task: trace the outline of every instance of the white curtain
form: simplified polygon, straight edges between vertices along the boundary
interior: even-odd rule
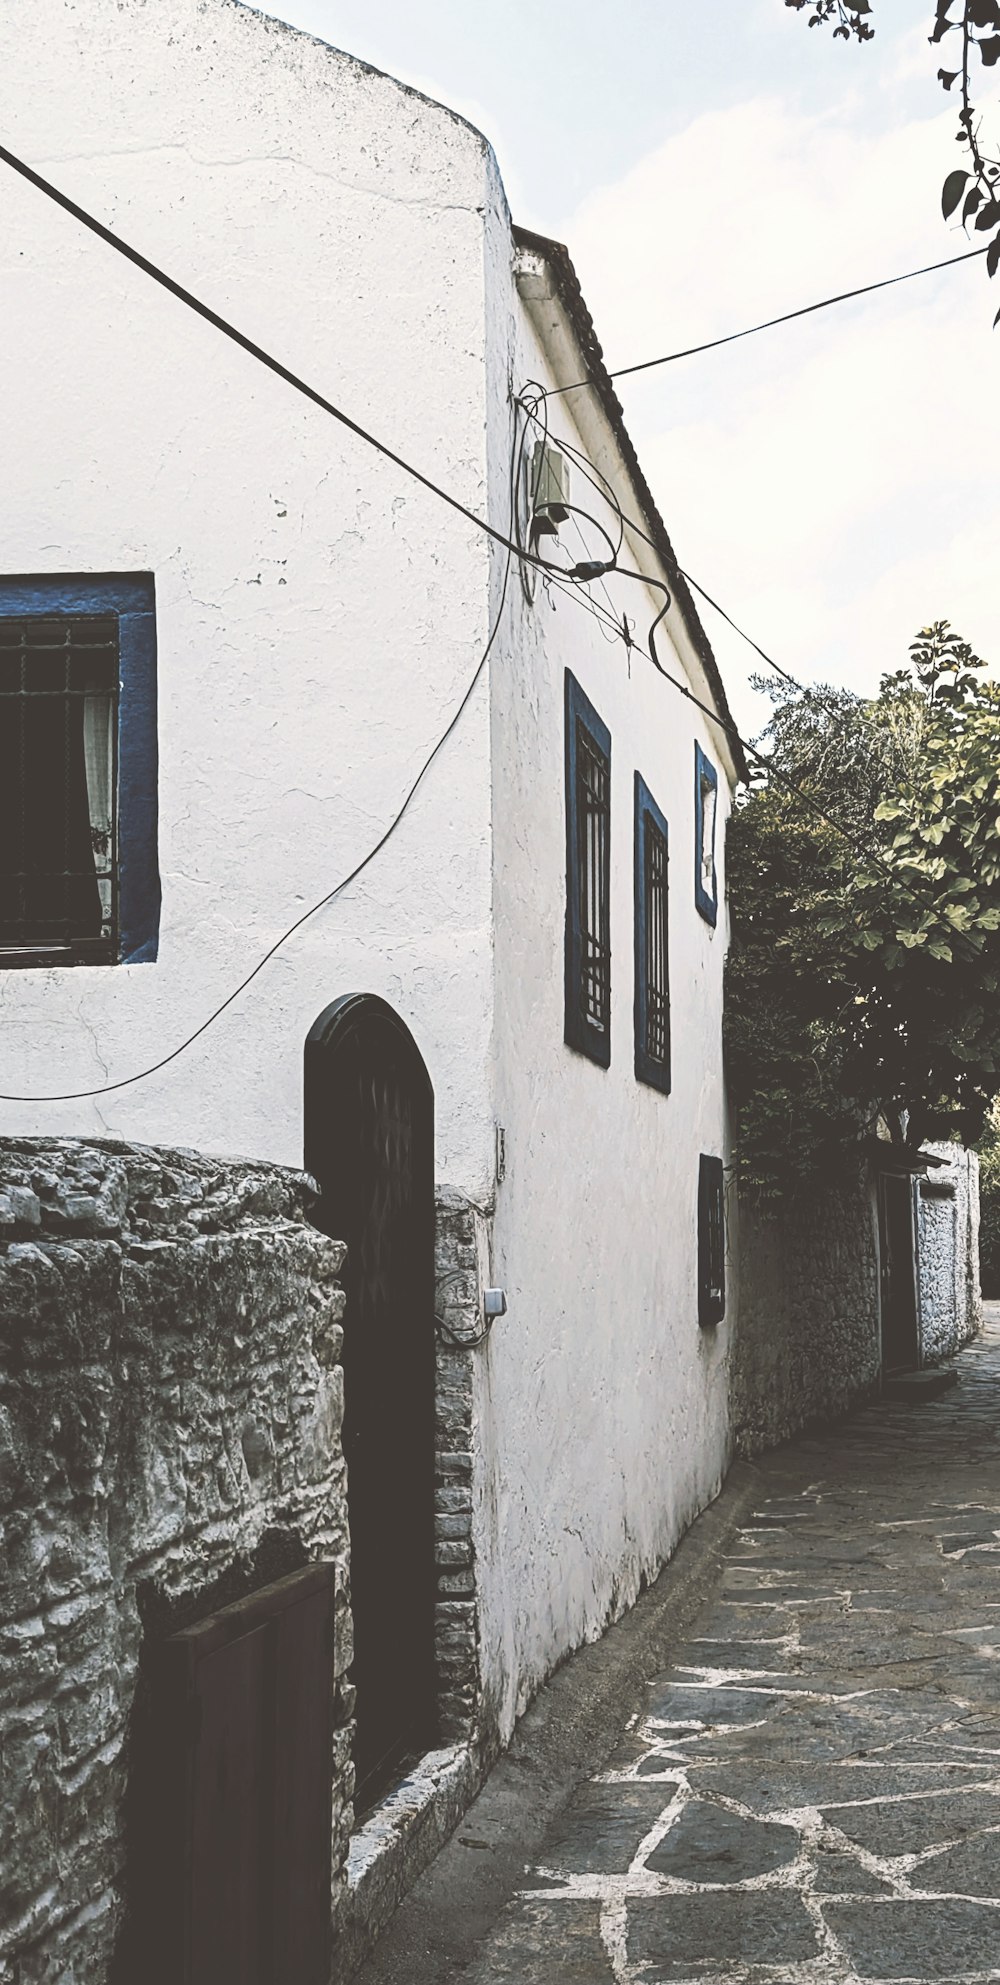
[[[702,817],[702,835],[701,858],[702,882],[706,894],[710,896],[714,893],[714,858],[717,791],[713,782],[702,778],[701,787]]]
[[[110,926],[112,904],[110,872],[113,864],[114,727],[116,699],[105,688],[86,692],[83,709],[83,744],[91,835],[101,903],[102,922]]]

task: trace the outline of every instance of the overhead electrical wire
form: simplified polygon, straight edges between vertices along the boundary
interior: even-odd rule
[[[637,649],[673,687],[741,747],[746,756],[803,803],[844,841],[855,853],[872,862],[885,878],[900,887],[900,874],[809,795],[767,755],[741,736],[735,725],[697,697],[691,689],[664,667],[655,648],[655,629],[670,606],[669,590],[664,583],[615,565],[615,575],[662,587],[667,602],[650,629],[648,649],[625,632],[627,649]],[[655,550],[659,550],[650,534],[624,511],[610,482],[578,449],[560,439],[559,443],[579,464],[593,487],[600,492],[596,474],[609,493],[610,506],[617,513],[621,534],[627,526]],[[762,659],[804,696],[816,695],[766,653],[688,573],[681,571],[681,575],[711,605]],[[904,881],[901,886],[915,904],[937,909],[936,901],[928,892]],[[593,598],[585,602],[597,619],[606,620],[622,640],[623,632],[613,614],[609,617]],[[967,934],[953,928],[950,939],[957,947],[966,944],[971,955],[979,956]],[[539,424],[539,417],[522,398],[518,403],[535,424]],[[833,705],[827,704],[837,717],[842,713]]]
[[[403,817],[432,763],[455,728],[480,678],[496,639],[504,610],[513,556],[544,574],[546,581],[583,603],[596,618],[609,624],[628,650],[637,647],[669,683],[711,721],[738,743],[745,753],[777,777],[808,807],[858,850],[858,846],[844,827],[826,814],[811,797],[786,776],[777,774],[770,760],[742,737],[730,719],[722,718],[717,711],[697,697],[688,685],[673,675],[660,661],[655,644],[655,630],[670,608],[672,596],[666,583],[649,575],[622,568],[617,563],[626,524],[649,543],[660,556],[659,548],[644,530],[625,516],[612,490],[612,505],[619,519],[619,543],[616,549],[601,524],[586,512],[578,511],[601,532],[612,551],[611,559],[583,561],[574,566],[563,568],[543,559],[521,543],[517,507],[517,491],[523,448],[524,433],[519,446],[515,437],[512,453],[511,484],[511,521],[509,536],[470,509],[451,493],[409,462],[263,348],[115,233],[6,148],[0,144],[0,160],[98,237],[237,345],[368,445],[380,453],[494,541],[504,547],[507,554],[499,606],[488,639],[468,687],[447,726],[421,766],[402,803],[384,833],[353,870],[290,925],[265,953],[247,976],[177,1048],[134,1075],[82,1091],[29,1095],[0,1092],[0,1100],[21,1103],[40,1103],[90,1099],[128,1087],[151,1076],[178,1058],[235,1002],[275,954],[301,927],[352,883],[384,847]],[[625,615],[621,625],[581,591],[584,585],[613,573],[663,592],[664,604],[651,625],[648,649],[633,640]],[[913,276],[931,271],[919,270],[830,299],[769,322],[778,323],[858,294],[909,279]],[[669,362],[669,358],[692,355],[696,350],[711,349],[708,345],[628,368],[621,372],[640,371],[650,365]],[[712,343],[722,344],[771,326],[765,324]],[[542,402],[556,394],[536,387],[532,390],[541,396]],[[950,259],[954,261],[965,260],[983,251],[976,250],[967,255]],[[532,406],[529,416],[537,422],[537,413]],[[904,885],[917,900],[917,894],[908,885]],[[763,650],[758,650],[763,659],[770,662]],[[612,486],[601,476],[609,492]],[[959,940],[961,933],[955,932],[955,941]],[[929,266],[944,267],[948,262]],[[569,449],[581,459],[579,451]],[[565,506],[572,511],[577,506]]]
[[[79,1091],[27,1095],[0,1092],[0,1101],[34,1104],[93,1099],[137,1084],[162,1070],[182,1055],[237,1000],[281,948],[298,930],[350,886],[381,852],[401,822],[433,762],[454,731],[477,686],[495,642],[502,619],[507,595],[514,549],[512,544],[507,551],[499,603],[485,646],[470,681],[448,723],[424,761],[392,819],[376,843],[340,882],[318,899],[282,933],[235,988],[179,1045],[150,1065],[125,1078]],[[512,509],[523,452],[523,433],[519,445],[516,438],[512,452],[511,481]]]
[[[502,547],[543,568],[545,563],[519,547],[501,531],[360,424],[337,405],[176,280],[1,144],[0,160],[94,234],[265,367],[436,496]]]
[[[729,334],[608,372],[607,376],[612,379],[627,377],[718,348],[855,298],[973,259],[987,252],[988,244],[935,263],[828,297]],[[545,390],[547,398],[554,398],[595,384],[594,378],[589,375],[565,386]]]

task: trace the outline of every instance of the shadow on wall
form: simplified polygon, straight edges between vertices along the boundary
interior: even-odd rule
[[[805,1191],[792,1203],[763,1207],[743,1199],[739,1207],[740,1304],[730,1375],[733,1438],[739,1453],[751,1455],[791,1437],[811,1420],[835,1418],[874,1393],[880,1380],[879,1274],[875,1196],[866,1166],[843,1180]]]

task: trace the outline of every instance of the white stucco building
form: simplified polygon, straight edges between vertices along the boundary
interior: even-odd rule
[[[566,251],[513,228],[489,144],[456,115],[362,64],[229,0],[5,0],[0,10],[0,124],[10,149],[506,537],[514,469],[517,533],[531,535],[528,467],[542,430],[516,402],[527,394],[568,466],[570,511],[534,544],[557,566],[607,560],[625,515],[618,570],[588,584],[549,583],[379,453],[294,391],[3,165],[6,503],[0,563],[0,651],[6,868],[0,966],[0,1131],[128,1138],[303,1164],[303,1044],[318,1015],[343,993],[379,994],[413,1033],[434,1087],[437,1183],[475,1208],[483,1281],[506,1291],[507,1309],[482,1345],[462,1353],[472,1427],[471,1500],[480,1711],[502,1739],[554,1662],[626,1609],[721,1483],[728,1456],[725,1366],[736,1297],[732,1273],[722,1308],[717,1193],[728,1140],[721,1049],[726,817],[741,766],[714,661],[632,448]],[[487,664],[397,828],[358,880],[300,927],[205,1032],[196,1033],[289,928],[379,842],[468,689],[497,621]],[[674,687],[643,652],[667,587],[655,645]],[[625,615],[638,646],[614,637]]]

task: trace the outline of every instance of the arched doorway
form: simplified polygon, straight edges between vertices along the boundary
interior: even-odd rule
[[[434,1188],[433,1091],[425,1064],[408,1028],[388,1004],[372,994],[341,997],[324,1010],[308,1035],[305,1050],[305,1164],[322,1188],[316,1224],[347,1245],[344,1353],[345,1409],[343,1441],[347,1466],[355,1656],[351,1674],[357,1688],[356,1809],[363,1814],[388,1787],[408,1761],[435,1741],[434,1608]]]

